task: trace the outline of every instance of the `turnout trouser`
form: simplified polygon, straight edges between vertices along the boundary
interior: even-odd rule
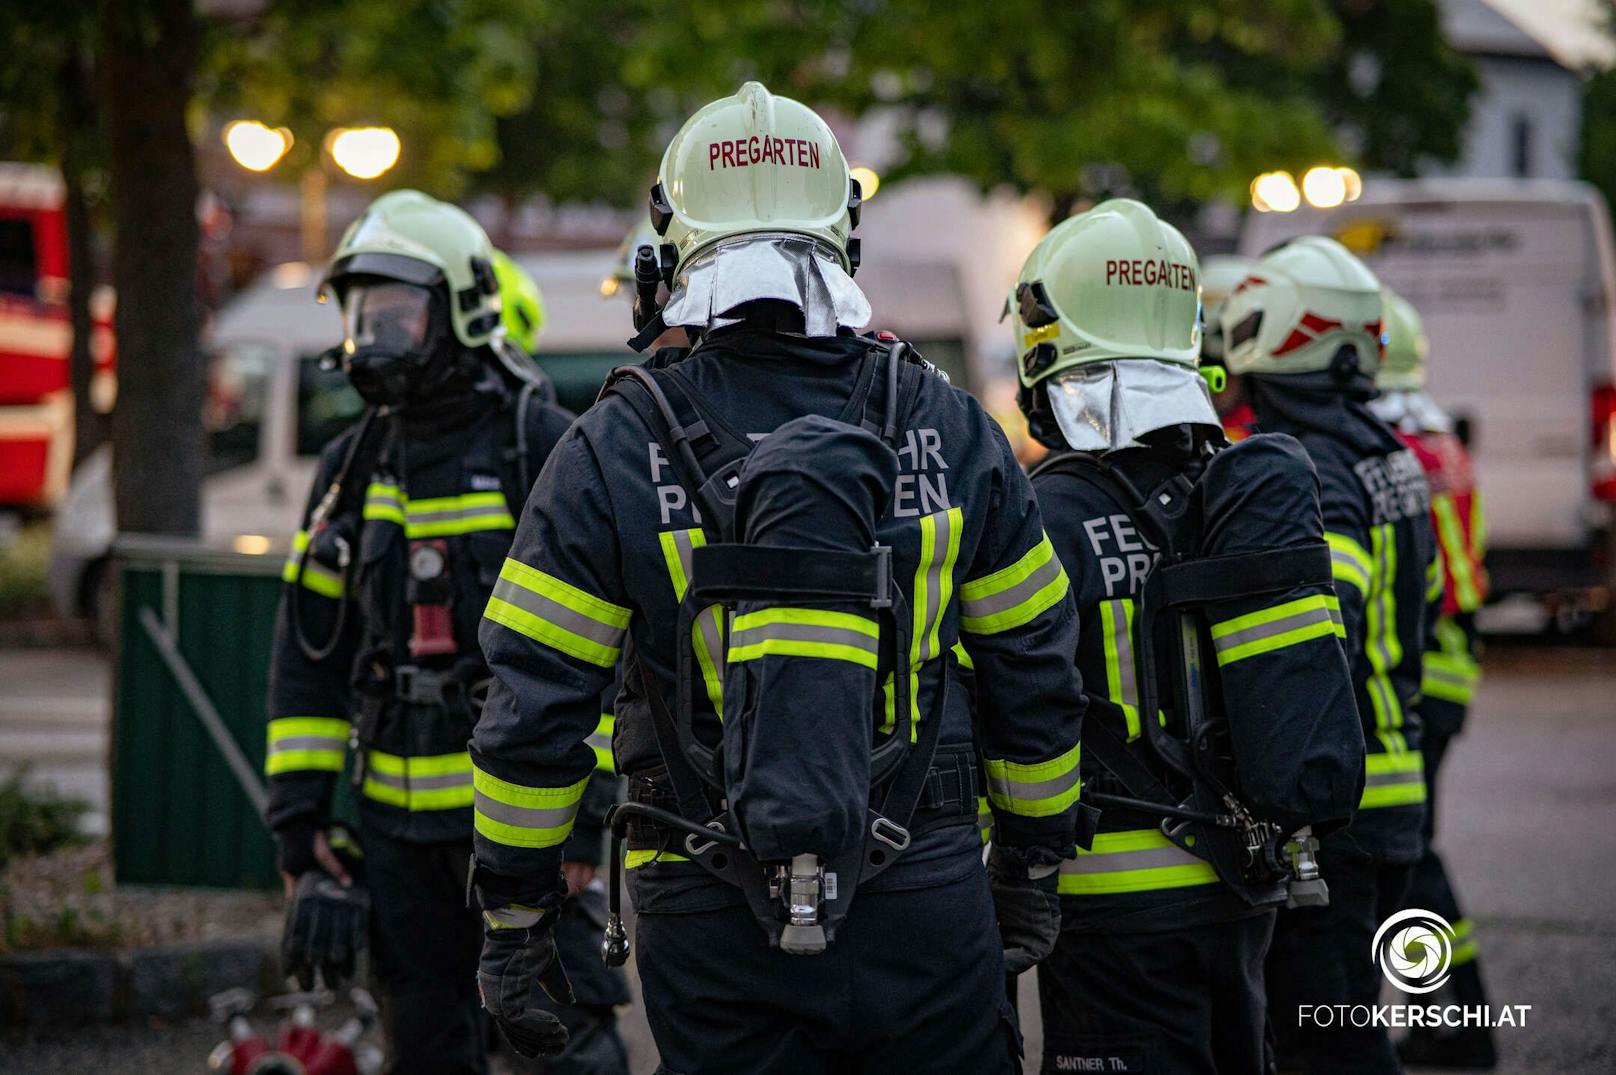
[[[648,1020],[667,1075],[723,1073],[964,1073],[987,1075],[1018,1071],[1019,1034],[1005,994],[1002,952],[985,875],[979,866],[964,878],[933,887],[896,891],[861,891],[833,942],[821,956],[792,956],[770,948],[762,930],[746,906],[682,913],[641,913],[636,920],[637,959]]]
[[[1327,907],[1280,910],[1266,967],[1270,1025],[1275,1036],[1280,1069],[1322,1073],[1394,1073],[1402,1071],[1385,1028],[1366,1018],[1364,1027],[1354,1027],[1352,1018],[1333,1014],[1327,1027],[1300,1018],[1299,1006],[1375,1006],[1385,980],[1372,952],[1374,934],[1382,921],[1402,906],[1413,867],[1384,865],[1354,847],[1347,832],[1326,839],[1319,855],[1320,869],[1329,886],[1330,902]]]
[[[470,851],[469,842],[415,843],[398,840],[371,830],[363,834],[367,879],[372,899],[372,961],[388,1044],[389,1075],[483,1075],[487,1070],[485,1041],[487,1033],[475,983],[483,933],[477,912],[467,909],[465,881]]]
[[[1422,741],[1429,800],[1423,829],[1424,845],[1422,857],[1415,867],[1404,905],[1429,910],[1445,918],[1455,929],[1451,975],[1447,988],[1452,990],[1453,1002],[1465,1005],[1486,1005],[1487,999],[1477,959],[1477,946],[1469,920],[1463,916],[1445,866],[1434,845],[1440,771],[1453,735],[1428,727]]]
[[[1264,1008],[1263,961],[1274,925],[1273,911],[1246,918],[1154,932],[1064,932],[1053,955],[1037,968],[1044,1037],[1043,1073],[1098,1071],[1173,1075],[1261,1072],[1264,1052]]]

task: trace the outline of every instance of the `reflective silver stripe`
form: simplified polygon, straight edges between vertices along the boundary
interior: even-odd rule
[[[602,732],[596,731],[587,736],[585,741],[587,745],[594,749],[610,752],[612,745],[612,739],[610,735]]]
[[[1031,598],[1042,589],[1056,580],[1062,572],[1062,566],[1058,558],[1051,552],[1047,559],[1024,579],[1004,590],[982,598],[961,600],[962,615],[974,619],[985,618],[1015,608]]]
[[[502,575],[494,586],[491,596],[571,633],[610,648],[620,648],[627,628],[618,628],[588,616],[583,615],[564,605],[521,585]]]
[[[366,771],[366,779],[380,785],[404,790],[421,791],[471,786],[473,778],[470,769],[463,772],[428,776],[384,773],[373,766]]]
[[[348,740],[344,737],[308,736],[296,736],[274,740],[269,745],[269,753],[274,754],[310,750],[345,750]]]
[[[932,645],[934,631],[941,618],[942,584],[944,567],[953,565],[945,563],[952,536],[951,530],[952,520],[950,511],[945,510],[932,515],[935,521],[933,551],[925,576],[926,603],[923,618],[918,626],[920,631],[917,641],[917,654],[919,661],[923,662],[939,656],[936,646]]]
[[[1355,557],[1347,553],[1332,548],[1330,556],[1333,568],[1346,568],[1345,572],[1339,571],[1333,571],[1333,577],[1340,579],[1345,575],[1346,579],[1357,585],[1359,579],[1366,574],[1364,565]]]
[[[1064,874],[1098,874],[1142,869],[1194,865],[1205,865],[1205,861],[1176,846],[1140,850],[1086,853],[1061,861],[1060,872]]]
[[[1366,773],[1365,787],[1424,783],[1424,773],[1418,769],[1375,773]]]
[[[1059,776],[1040,781],[1017,781],[989,773],[986,777],[989,788],[1002,798],[1026,802],[1033,802],[1051,799],[1068,791],[1078,785],[1080,777],[1079,765],[1074,764],[1069,771]]]
[[[435,511],[423,511],[410,507],[407,512],[407,521],[412,526],[421,526],[435,523],[456,521],[468,518],[491,516],[508,516],[508,509],[503,505],[491,505],[458,508]]]
[[[1275,637],[1297,629],[1324,623],[1339,623],[1339,619],[1329,607],[1321,605],[1306,609],[1267,623],[1258,624],[1214,639],[1215,650],[1219,653],[1224,653],[1244,644]]]
[[[519,807],[497,801],[478,789],[474,794],[474,804],[477,814],[495,821],[521,828],[534,829],[554,829],[570,825],[577,813],[580,804],[577,800],[564,807],[545,809]]]
[[[876,655],[879,651],[879,639],[851,629],[809,624],[775,622],[734,631],[731,636],[731,647],[737,649],[767,641],[790,641],[839,645],[857,649]]]

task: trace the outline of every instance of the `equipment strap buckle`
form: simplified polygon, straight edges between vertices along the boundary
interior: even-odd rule
[[[458,687],[458,681],[449,673],[422,668],[417,665],[399,665],[394,668],[394,693],[396,698],[402,702],[418,704],[432,704],[443,703],[445,696],[445,688],[452,684]]]
[[[873,837],[897,851],[902,852],[908,848],[912,839],[911,833],[907,829],[888,818],[883,816],[877,816],[871,824],[870,830]]]
[[[698,840],[696,834],[692,833],[685,836],[684,843],[687,853],[693,858],[699,858],[721,841],[714,839]],[[720,833],[727,832],[722,823],[716,819],[707,823],[705,827]]]

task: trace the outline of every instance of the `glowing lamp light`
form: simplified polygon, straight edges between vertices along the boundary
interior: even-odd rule
[[[1353,169],[1349,167],[1339,167],[1334,170],[1342,177],[1345,188],[1347,202],[1352,202],[1361,198],[1363,187],[1361,176]]]
[[[284,128],[271,128],[257,120],[237,120],[228,124],[223,130],[223,140],[231,156],[240,166],[254,172],[266,172],[275,166],[293,145],[292,133]]]
[[[235,537],[232,542],[233,549],[238,553],[246,555],[263,555],[269,552],[272,544],[269,537],[256,534],[243,534]]]
[[[880,179],[878,175],[873,169],[863,166],[858,166],[850,169],[849,176],[860,184],[863,200],[867,201],[875,195],[880,185]]]
[[[1252,181],[1250,188],[1252,206],[1260,212],[1292,212],[1301,205],[1301,194],[1294,179],[1289,172],[1280,170],[1261,174]]]
[[[1326,209],[1338,207],[1346,201],[1347,185],[1341,169],[1328,166],[1315,166],[1307,171],[1302,178],[1302,191],[1308,203],[1317,208]]]
[[[331,157],[344,172],[357,179],[366,180],[377,178],[392,168],[398,160],[401,152],[401,141],[394,130],[384,127],[364,127],[360,128],[339,128],[331,133],[328,144]]]
[[[604,298],[610,298],[618,294],[621,288],[621,283],[615,276],[609,275],[603,278],[599,286],[600,295]]]

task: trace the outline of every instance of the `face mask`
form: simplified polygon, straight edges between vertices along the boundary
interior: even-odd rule
[[[343,299],[344,337],[341,358],[342,368],[362,397],[372,404],[397,406],[439,387],[454,368],[448,354],[454,348],[434,290],[402,282],[384,281],[351,285]]]

